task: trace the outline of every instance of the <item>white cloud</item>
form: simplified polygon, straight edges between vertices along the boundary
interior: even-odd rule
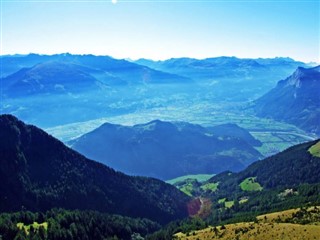
[[[115,4],[117,3],[117,0],[111,0],[112,3]]]

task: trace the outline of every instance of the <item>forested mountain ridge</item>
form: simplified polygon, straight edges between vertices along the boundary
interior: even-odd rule
[[[206,173],[210,174],[217,173],[227,170],[238,171],[243,169],[252,162],[262,158],[262,155],[250,144],[259,145],[260,142],[255,139],[245,130],[235,125],[223,125],[210,128],[206,128],[199,125],[181,122],[176,123],[156,120],[144,124],[140,124],[132,126],[125,126],[106,123],[94,130],[70,142],[71,147],[88,157],[106,164],[116,169],[129,174],[155,177],[166,180],[176,177],[189,174]]]
[[[238,186],[245,179],[249,177],[255,177],[257,182],[265,189],[269,189],[283,187],[291,188],[303,184],[309,184],[320,183],[320,164],[319,157],[310,153],[309,149],[319,143],[319,140],[304,143],[291,147],[284,151],[260,161],[255,162],[239,173],[226,174],[226,173],[219,174],[208,180],[211,182],[221,182],[221,189],[225,184],[225,187],[232,182]]]
[[[148,238],[153,240],[164,239],[168,239],[176,233],[179,232],[187,233],[194,238],[193,231],[203,229],[209,226],[207,225],[216,226],[232,223],[251,222],[259,222],[258,216],[262,214],[298,208],[305,209],[312,206],[320,206],[320,140],[316,140],[291,147],[284,151],[275,155],[254,163],[249,166],[244,170],[238,173],[226,172],[219,174],[213,177],[206,182],[188,181],[177,183],[177,187],[186,186],[193,196],[198,196],[198,202],[200,211],[195,215],[200,218],[195,218],[172,223],[165,228],[154,234]],[[307,223],[302,216],[296,216],[295,221],[305,224]],[[277,219],[277,223],[282,219]]]
[[[131,177],[96,162],[87,159],[73,150],[69,149],[62,143],[36,127],[27,125],[10,115],[0,115],[0,179],[1,183],[0,211],[17,211],[23,209],[35,211],[45,211],[55,207],[70,209],[88,209],[134,217],[144,217],[161,223],[165,223],[178,218],[182,218],[188,216],[187,205],[190,198],[170,185],[155,179],[140,177]]]
[[[255,214],[282,210],[304,206],[316,205],[320,205],[320,181],[319,140],[316,140],[291,147],[284,151],[260,161],[255,162],[239,173],[226,172],[215,176],[210,179],[205,184],[210,186],[214,185],[217,188],[210,192],[206,191],[203,195],[208,197],[212,200],[214,208],[221,208],[224,212],[221,216],[226,219],[237,216],[244,219],[250,216],[255,216]],[[219,218],[216,211],[213,211],[217,222]]]

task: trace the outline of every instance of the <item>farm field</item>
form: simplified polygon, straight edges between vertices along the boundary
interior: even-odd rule
[[[214,174],[198,174],[196,175],[190,175],[182,176],[171,180],[165,181],[168,183],[174,186],[189,196],[197,197],[199,195],[204,191],[207,192],[215,192],[218,188],[219,183],[205,183],[207,180],[214,176]]]
[[[240,183],[240,186],[243,191],[261,191],[263,188],[261,186],[257,181],[256,183],[256,178],[254,177],[251,177],[247,178]]]
[[[320,142],[317,143],[309,149],[309,151],[313,156],[320,157]]]
[[[167,183],[172,184],[172,185],[181,181],[183,181],[187,179],[194,179],[198,181],[199,182],[204,182],[208,180],[209,179],[215,175],[211,174],[196,174],[194,175],[187,175],[176,178],[169,180],[166,181]]]
[[[173,185],[181,191],[183,192],[187,195],[191,197],[195,195],[197,195],[196,194],[198,187],[199,184],[197,180],[193,179],[191,179],[187,178],[187,179],[183,181],[179,181],[173,184],[171,185]]]

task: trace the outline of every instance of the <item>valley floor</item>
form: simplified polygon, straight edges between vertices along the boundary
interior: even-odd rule
[[[196,124],[200,124],[204,126],[213,126],[226,123],[234,123],[248,130],[254,137],[262,142],[262,146],[256,148],[260,153],[266,157],[277,153],[284,150],[289,147],[303,142],[316,139],[317,136],[303,131],[292,125],[275,121],[270,119],[259,118],[247,113],[240,113],[239,110],[232,109],[228,106],[221,107],[221,104],[213,104],[209,105],[204,103],[186,108],[183,106],[156,108],[146,110],[142,110],[132,113],[95,119],[83,122],[78,122],[47,128],[46,131],[63,142],[67,142],[84,134],[98,127],[106,122],[131,126],[135,124],[145,123],[156,119],[160,119],[166,121],[185,121]],[[217,110],[215,107],[223,108]]]

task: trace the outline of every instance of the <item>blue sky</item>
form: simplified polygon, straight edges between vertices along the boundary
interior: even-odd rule
[[[307,62],[312,61],[320,62],[320,25],[320,0],[308,1],[217,1],[212,0],[202,1],[150,1],[118,0],[115,5],[110,1],[24,1],[1,0],[1,54],[18,54],[35,53],[50,54],[66,52],[84,54],[108,55],[118,58],[140,58],[163,59],[174,57],[190,57],[201,58],[221,56],[235,56],[243,58],[272,57],[278,56],[289,57]]]

